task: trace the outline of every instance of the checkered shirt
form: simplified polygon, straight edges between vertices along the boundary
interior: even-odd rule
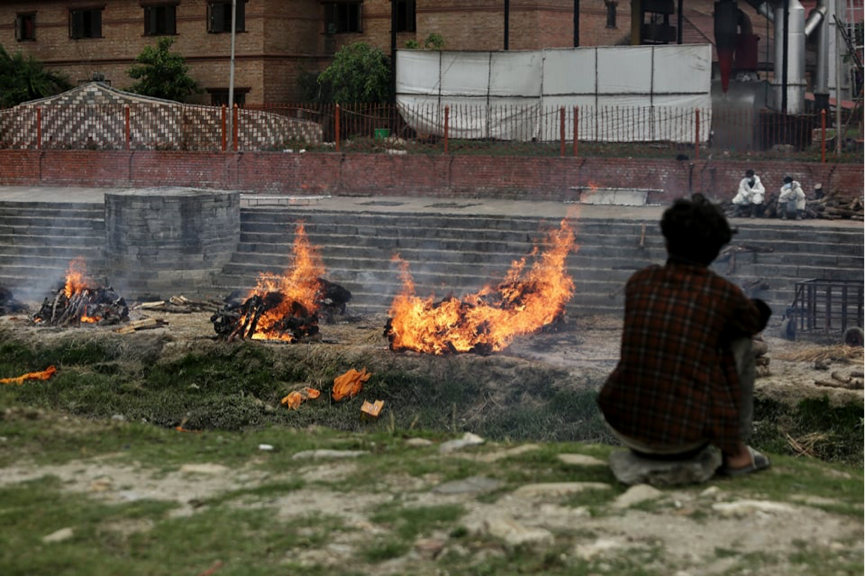
[[[620,361],[600,392],[598,402],[608,423],[620,433],[650,445],[677,446],[707,440],[724,450],[734,451],[740,439],[738,410],[741,393],[733,355],[725,344],[737,336],[754,335],[764,328],[766,320],[757,305],[736,286],[703,266],[671,260],[664,266],[653,265],[635,273],[627,282],[624,326]]]

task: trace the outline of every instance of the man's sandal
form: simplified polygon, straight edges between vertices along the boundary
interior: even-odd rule
[[[749,446],[747,448],[750,454],[751,459],[751,463],[743,467],[733,468],[723,465],[717,469],[717,474],[723,476],[735,477],[757,472],[769,468],[770,462],[766,456]]]

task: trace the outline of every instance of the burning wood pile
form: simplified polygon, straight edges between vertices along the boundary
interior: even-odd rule
[[[53,297],[46,298],[40,308],[32,317],[32,321],[37,324],[48,324],[56,326],[65,326],[80,325],[81,323],[107,325],[128,321],[128,307],[124,299],[117,294],[111,287],[93,287],[93,282],[88,278],[85,262],[81,258],[70,262],[64,287],[57,290]]]
[[[516,336],[533,333],[560,320],[563,316],[565,306],[573,294],[574,280],[567,274],[566,259],[571,250],[576,248],[574,231],[564,219],[559,229],[551,232],[548,238],[549,248],[540,255],[536,246],[530,256],[535,259],[531,267],[527,268],[527,257],[514,262],[504,280],[494,287],[486,287],[477,293],[458,299],[451,296],[434,304],[432,296],[426,299],[415,296],[415,286],[406,263],[401,260],[403,289],[392,304],[384,333],[394,351],[409,350],[440,355],[467,352],[486,354],[501,350],[508,346]]]
[[[261,339],[294,342],[319,338],[319,314],[325,315],[326,320],[332,320],[335,314],[343,314],[352,294],[343,287],[322,278],[324,267],[317,249],[310,244],[302,224],[297,226],[293,250],[293,262],[286,274],[279,276],[260,274],[257,285],[243,301],[233,299],[211,317],[215,332],[229,341],[237,339]]]

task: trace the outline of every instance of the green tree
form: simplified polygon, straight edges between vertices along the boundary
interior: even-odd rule
[[[362,42],[358,42],[342,47],[335,55],[334,62],[319,75],[318,82],[323,85],[322,94],[327,94],[329,88],[332,101],[339,103],[374,103],[387,101],[389,96],[390,68],[388,57],[379,49]]]
[[[69,89],[73,87],[65,75],[51,71],[45,70],[42,63],[31,56],[26,57],[19,51],[12,56],[0,44],[0,106],[5,107],[14,106],[22,102],[54,95]]]
[[[188,68],[182,55],[168,51],[173,43],[173,39],[166,37],[159,39],[156,47],[149,46],[144,48],[135,60],[137,64],[128,69],[127,73],[132,79],[140,80],[127,89],[132,92],[143,95],[183,102],[189,95],[202,92],[198,87],[196,83],[188,74]]]

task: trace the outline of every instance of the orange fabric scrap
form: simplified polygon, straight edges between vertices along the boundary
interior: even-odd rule
[[[339,401],[346,397],[350,398],[358,394],[362,389],[363,385],[371,376],[364,367],[360,372],[352,368],[347,372],[339,377],[335,378],[332,396],[333,400]]]
[[[384,401],[380,400],[376,400],[375,402],[371,403],[365,400],[361,407],[361,412],[373,417],[377,418],[379,415],[383,407]]]
[[[27,373],[18,377],[0,379],[0,383],[5,384],[13,384],[20,385],[27,380],[48,380],[57,372],[56,367],[52,365],[43,371]]]
[[[307,387],[300,391],[294,391],[290,393],[281,400],[281,404],[285,405],[288,409],[298,409],[302,402],[309,399],[317,399],[320,395],[320,391],[313,388]]]

